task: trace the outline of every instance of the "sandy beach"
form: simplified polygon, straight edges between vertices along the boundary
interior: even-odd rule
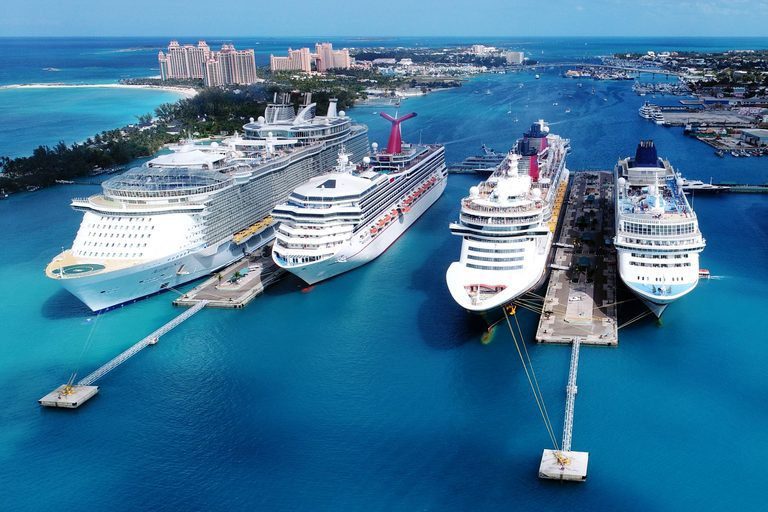
[[[178,93],[187,98],[191,98],[198,94],[197,90],[192,88],[169,86],[141,85],[135,85],[111,83],[107,84],[78,84],[56,83],[32,83],[30,84],[13,84],[0,86],[0,89],[15,89],[32,88],[36,89],[53,88],[110,88],[133,89],[150,89],[161,90]]]

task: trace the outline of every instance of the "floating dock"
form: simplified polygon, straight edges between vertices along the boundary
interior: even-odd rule
[[[554,254],[550,268],[549,282],[536,335],[537,342],[568,344],[578,338],[581,343],[596,345],[618,345],[616,297],[616,255],[612,243],[614,232],[614,192],[613,173],[605,171],[574,172],[566,210],[562,222],[559,239],[553,246]]]
[[[99,387],[93,385],[96,381],[148,346],[156,344],[160,338],[207,306],[205,301],[200,301],[191,308],[185,311],[102,366],[76,383],[70,382],[60,386],[37,401],[40,405],[48,407],[74,408],[78,407],[97,394]]]
[[[245,257],[219,272],[198,286],[173,301],[173,305],[190,307],[203,302],[209,307],[218,308],[243,308],[270,285],[278,280],[284,275],[285,271],[276,265],[269,255],[263,254]]]

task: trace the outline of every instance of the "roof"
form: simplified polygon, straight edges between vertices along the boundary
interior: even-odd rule
[[[160,155],[149,162],[149,166],[156,166],[193,167],[206,166],[211,167],[217,162],[226,158],[226,154],[215,152],[207,152],[196,149],[181,148],[181,150],[168,154]]]
[[[746,129],[741,131],[743,132],[741,133],[750,135],[754,137],[763,138],[768,138],[768,129]]]
[[[330,173],[312,179],[294,190],[294,194],[310,198],[318,198],[316,197],[328,198],[358,196],[362,194],[372,186],[372,180],[345,173]]]

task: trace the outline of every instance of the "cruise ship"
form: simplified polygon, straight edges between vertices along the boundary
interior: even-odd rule
[[[640,107],[638,112],[641,117],[648,120],[653,120],[655,115],[659,110],[658,106],[647,101],[645,101],[643,105]]]
[[[207,146],[182,144],[174,149],[103,183],[101,193],[87,198],[75,198],[71,207],[85,214],[71,248],[56,256],[46,268],[46,275],[55,280],[94,311],[103,310],[175,287],[211,273],[262,247],[274,238],[274,223],[269,212],[300,184],[330,169],[342,145],[356,159],[362,159],[368,151],[367,127],[354,123],[331,101],[326,116],[317,116],[309,94],[297,113],[286,94],[268,105],[263,116],[246,124],[243,134]]]
[[[614,243],[617,250],[619,273],[622,280],[629,289],[642,300],[656,316],[660,317],[670,303],[692,291],[699,282],[699,253],[705,248],[705,241],[699,229],[696,215],[688,202],[683,189],[683,178],[676,172],[668,161],[659,158],[654,143],[650,141],[642,141],[638,146],[634,158],[626,158],[618,162],[615,173],[617,186],[616,197],[616,234]]]
[[[545,121],[541,120],[532,126],[516,144],[496,171],[485,181],[470,189],[469,196],[462,199],[459,222],[450,224],[451,233],[463,238],[460,259],[449,266],[446,275],[447,285],[454,300],[467,311],[485,315],[506,305],[519,296],[541,285],[544,281],[552,243],[568,181],[568,172],[565,163],[570,141],[550,133]]]
[[[493,172],[503,160],[506,155],[502,152],[497,152],[483,144],[482,146],[483,154],[470,156],[461,162],[449,166],[449,172],[456,173],[478,173],[489,174]]]
[[[439,145],[404,144],[401,140],[400,123],[416,115],[410,114],[397,119],[382,113],[392,124],[386,151],[380,151],[374,142],[371,157],[367,157],[358,165],[354,165],[346,153],[340,153],[337,167],[330,173],[312,179],[295,189],[286,202],[276,207],[272,215],[279,223],[272,255],[276,264],[294,274],[311,285],[363,265],[380,255],[422,215],[443,194],[447,181],[444,147]]]

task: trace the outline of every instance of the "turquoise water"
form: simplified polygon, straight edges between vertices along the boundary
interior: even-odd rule
[[[96,317],[42,274],[45,264],[74,237],[81,216],[67,207],[70,198],[96,192],[92,186],[57,187],[0,201],[0,230],[5,240],[0,268],[0,314],[5,320],[0,345],[0,386],[7,400],[0,412],[0,508],[10,510],[70,509],[153,510],[579,510],[680,511],[760,509],[765,494],[759,464],[768,454],[765,444],[767,379],[765,288],[768,275],[768,197],[760,195],[696,197],[693,202],[708,244],[701,261],[716,277],[666,309],[662,325],[647,320],[622,330],[618,349],[582,349],[573,448],[590,452],[589,481],[572,485],[537,480],[536,472],[547,438],[508,332],[499,329],[490,345],[479,344],[481,329],[455,306],[444,285],[444,272],[461,247],[446,229],[475,176],[451,176],[444,196],[394,246],[371,264],[302,292],[302,284],[288,277],[241,311],[204,311],[103,379],[99,396],[77,411],[42,410],[35,400],[66,380],[75,368],[85,375],[177,313],[170,292]],[[476,152],[482,142],[504,150],[531,121],[544,116],[556,132],[573,139],[569,168],[610,168],[618,157],[632,153],[639,138],[654,137],[661,153],[692,178],[768,182],[768,159],[716,158],[709,147],[643,120],[635,113],[642,99],[631,93],[629,83],[575,83],[546,70],[538,82],[527,74],[481,77],[462,88],[406,101],[402,109],[420,113],[403,128],[405,138],[446,143],[449,161]],[[531,344],[536,318],[526,312],[519,315],[556,431],[560,432],[570,349]],[[349,113],[371,127],[371,139],[383,143],[388,129],[374,113],[381,107],[364,107]]]
[[[174,92],[138,89],[98,88],[43,88],[37,89],[0,89],[0,141],[0,156],[26,156],[38,145],[53,146],[62,140],[68,144],[82,141],[102,131],[119,127],[136,122],[139,115],[152,113],[159,104],[176,101],[183,96]]]

